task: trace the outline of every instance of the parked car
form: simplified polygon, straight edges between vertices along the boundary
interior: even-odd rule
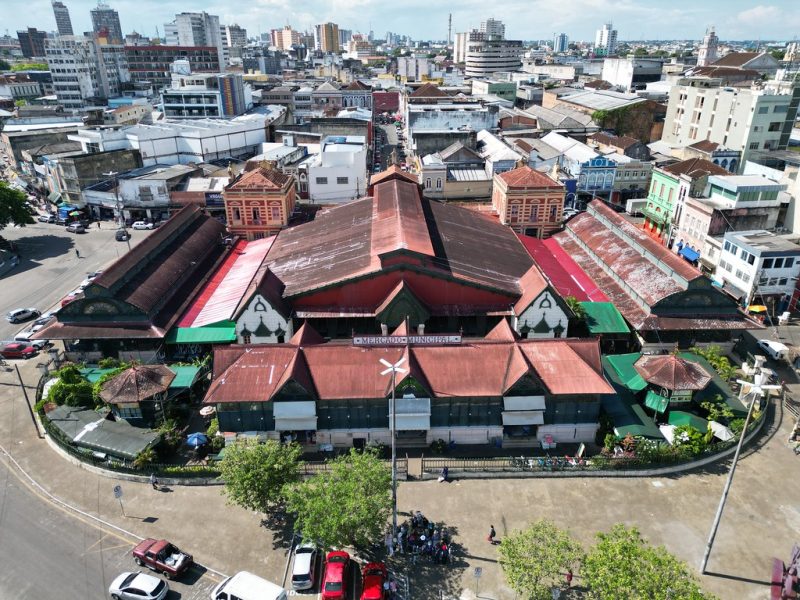
[[[350,563],[350,555],[344,551],[332,551],[327,554],[325,568],[321,586],[321,596],[322,600],[345,600],[347,596],[347,586],[349,577]]]
[[[38,318],[41,314],[40,310],[33,308],[18,308],[10,311],[6,316],[6,320],[11,323],[20,323],[34,318]]]
[[[19,334],[15,337],[14,341],[19,342],[32,347],[37,351],[41,351],[51,344],[49,340],[32,340],[26,337],[27,331]]]
[[[49,223],[55,223],[56,219],[55,215],[51,214],[40,214],[37,218],[38,222]]]
[[[247,571],[241,571],[221,582],[211,593],[211,600],[287,600],[287,593],[283,588]]]
[[[76,289],[61,300],[61,307],[63,307],[75,300],[83,297],[83,290],[79,289]]]
[[[193,560],[192,555],[182,552],[175,546],[166,540],[159,540],[148,538],[139,543],[133,550],[132,554],[137,565],[144,566],[163,574],[169,579],[179,576],[191,567]]]
[[[788,352],[788,347],[782,343],[766,339],[762,339],[757,342],[758,346],[771,358],[774,360],[786,359]]]
[[[117,229],[115,233],[115,241],[126,241],[130,239],[132,235],[125,229]]]
[[[48,323],[54,316],[54,312],[46,312],[39,317],[33,322],[33,326],[42,326]]]
[[[113,600],[163,600],[169,592],[168,584],[164,581],[151,575],[138,572],[124,572],[117,577],[111,584],[109,588],[109,593]]]
[[[137,221],[132,224],[132,229],[137,230],[147,230],[154,229],[154,224],[149,222],[141,221]]]
[[[295,551],[292,575],[292,587],[296,590],[307,590],[314,586],[317,558],[317,550],[315,545],[307,543],[303,543],[298,546]]]
[[[27,359],[37,354],[37,350],[29,344],[25,343],[14,342],[5,346],[0,352],[0,356],[4,358],[13,359],[22,358]]]
[[[66,231],[73,233],[86,233],[86,228],[81,223],[77,222],[73,222],[66,226]]]
[[[385,592],[383,587],[388,577],[388,573],[385,563],[375,562],[366,564],[362,570],[362,592],[359,600],[386,600]]]

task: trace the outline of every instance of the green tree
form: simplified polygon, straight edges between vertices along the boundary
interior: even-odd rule
[[[572,312],[577,320],[582,321],[586,319],[586,313],[584,308],[580,302],[576,297],[572,296],[566,296],[564,299],[569,308]]]
[[[784,60],[785,55],[785,51],[783,50],[773,50],[769,52],[776,60],[780,61]]]
[[[716,345],[711,345],[703,347],[695,347],[691,348],[691,352],[704,358],[720,376],[723,380],[727,381],[735,375],[736,371],[736,367],[732,365],[727,356],[723,355],[720,347]]]
[[[3,59],[0,59],[0,71],[6,71],[11,69],[11,66],[9,62]]]
[[[258,443],[253,440],[241,440],[226,448],[224,457],[219,466],[221,475],[225,482],[224,492],[229,502],[257,512],[268,513],[277,508],[283,503],[285,486],[298,481],[300,474],[300,458],[302,450],[298,444],[282,444],[275,440],[269,440],[265,443]]]
[[[0,230],[11,224],[22,226],[34,223],[33,219],[26,204],[26,195],[20,191],[10,187],[4,182],[0,181]]]
[[[724,399],[721,394],[717,394],[714,398],[700,403],[701,407],[708,412],[707,419],[711,421],[723,422],[724,423],[733,418],[734,414],[732,410],[724,401]]]
[[[589,591],[589,597],[598,600],[640,599],[657,600],[679,599],[684,600],[708,600],[714,598],[702,591],[687,565],[672,555],[662,546],[654,547],[644,540],[636,528],[628,528],[618,523],[607,533],[597,533],[597,544],[591,549],[582,564],[581,573],[583,580]]]
[[[315,540],[325,548],[350,546],[365,548],[381,538],[392,508],[390,468],[371,449],[361,452],[351,449],[350,453],[336,458],[328,463],[330,468],[310,479],[288,486],[286,497],[287,509],[296,515],[296,526],[303,534],[304,538]]]
[[[76,407],[90,407],[94,405],[94,400],[92,384],[83,378],[77,366],[71,364],[63,367],[54,374],[58,376],[58,381],[50,388],[47,396],[47,400],[58,405],[64,405]]]
[[[514,532],[502,540],[499,550],[499,559],[506,581],[512,589],[523,597],[533,600],[549,600],[551,596],[551,587],[560,585],[567,570],[575,567],[580,561],[583,555],[583,551],[579,543],[573,539],[568,532],[560,529],[551,521],[543,519],[532,524],[526,529]]]

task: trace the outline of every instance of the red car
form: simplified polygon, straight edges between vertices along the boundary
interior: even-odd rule
[[[347,596],[347,585],[350,567],[350,556],[347,552],[341,551],[332,551],[327,554],[325,568],[322,581],[321,590],[321,596],[322,600],[344,600]]]
[[[388,572],[384,563],[367,563],[362,570],[362,591],[360,600],[386,600],[384,585],[388,577]]]
[[[35,355],[37,352],[36,348],[24,343],[12,343],[5,346],[1,352],[0,350],[0,356],[11,359],[18,358],[23,358],[27,359]]]
[[[179,576],[191,567],[193,563],[193,557],[181,551],[166,540],[159,540],[148,538],[139,543],[133,550],[132,554],[137,565],[146,566],[154,571],[162,573],[169,579]]]

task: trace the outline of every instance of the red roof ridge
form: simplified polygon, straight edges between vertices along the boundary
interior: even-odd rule
[[[324,343],[324,338],[305,320],[290,339],[288,343],[298,346],[315,345]]]
[[[508,322],[505,318],[501,318],[497,325],[483,338],[487,340],[506,341],[515,341],[520,338],[517,333],[513,330]]]
[[[509,188],[545,187],[552,188],[563,188],[562,184],[555,181],[547,175],[536,170],[527,165],[524,165],[512,170],[501,173],[495,176],[503,180]]]
[[[252,188],[265,187],[277,190],[281,190],[292,177],[276,170],[259,167],[244,173],[225,188],[228,191],[237,191],[241,189],[248,189]]]

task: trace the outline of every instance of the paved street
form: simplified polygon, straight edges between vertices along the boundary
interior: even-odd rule
[[[43,500],[3,464],[0,464],[0,565],[0,598],[42,599],[58,597],[65,600],[94,599],[108,598],[108,586],[119,573],[126,571],[147,570],[136,566],[130,554],[136,541],[118,532],[97,526]],[[210,591],[220,578],[196,568],[180,581],[169,582],[171,593],[167,598],[189,600],[207,599]]]
[[[435,481],[404,483],[399,488],[400,511],[420,510],[435,521],[444,523],[455,533],[455,556],[452,565],[412,564],[405,557],[394,557],[389,566],[411,577],[411,598],[474,598],[473,567],[484,568],[478,595],[484,599],[511,600],[515,595],[504,585],[497,561],[497,548],[486,543],[487,526],[494,524],[500,538],[538,518],[547,517],[570,530],[588,547],[595,532],[618,522],[637,526],[650,541],[661,544],[694,567],[699,564],[726,474],[724,464],[692,473],[654,479],[570,478],[549,479],[465,480],[441,485]],[[220,488],[174,486],[167,492],[154,492],[148,485],[122,481],[128,517],[122,517],[111,490],[118,481],[99,476],[69,464],[37,438],[12,374],[0,372],[0,443],[13,454],[22,466],[55,495],[140,536],[167,537],[194,554],[201,563],[228,574],[244,568],[281,583],[287,563],[288,532],[262,527],[260,516],[226,504]],[[766,597],[772,556],[787,558],[800,530],[800,481],[795,475],[799,461],[786,442],[792,422],[778,406],[760,445],[746,451],[740,463],[709,566],[713,574],[702,578],[703,587],[724,599],[756,600]],[[30,362],[22,364],[23,375],[31,386],[36,381],[35,366]],[[7,553],[11,541],[0,534],[0,548]],[[0,511],[8,511],[8,502],[0,497]],[[85,546],[98,541],[95,535]],[[581,584],[579,572],[574,583]]]
[[[86,234],[74,234],[67,232],[63,226],[38,222],[23,228],[7,227],[0,232],[3,237],[16,243],[21,254],[21,263],[0,280],[0,315],[4,316],[11,309],[21,307],[34,307],[44,312],[57,305],[64,296],[76,288],[88,273],[103,268],[127,252],[127,243],[115,241],[114,235],[116,227],[114,223],[107,221],[102,223],[100,229],[93,223]],[[11,325],[3,317],[0,321],[0,340],[11,339],[19,331],[28,325],[24,324]],[[135,245],[149,235],[150,231],[130,231],[132,235],[131,246]],[[77,248],[80,258],[74,253]]]

